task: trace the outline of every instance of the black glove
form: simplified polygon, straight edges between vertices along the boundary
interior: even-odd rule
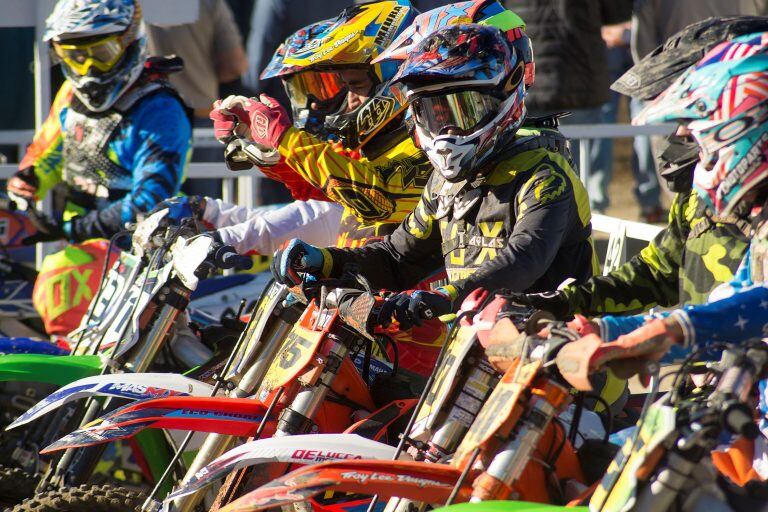
[[[62,223],[45,213],[34,209],[31,209],[26,212],[30,221],[37,230],[35,233],[22,239],[21,243],[24,245],[33,245],[37,243],[55,241],[68,238]]]
[[[509,294],[512,301],[518,304],[531,307],[535,309],[542,310],[550,313],[558,319],[566,319],[574,316],[568,298],[564,292],[560,290],[556,291],[526,294],[526,293],[513,292]]]
[[[272,275],[278,283],[289,286],[296,286],[302,282],[302,278],[298,273],[309,274],[317,278],[329,277],[323,274],[323,268],[331,266],[325,262],[330,256],[328,252],[297,239],[292,239],[285,248],[275,252],[271,266]]]
[[[448,291],[442,288],[430,291],[422,290],[408,290],[387,297],[379,312],[378,323],[384,327],[390,325],[393,316],[398,321],[401,330],[408,330],[414,325],[418,326],[422,325],[422,320],[435,318],[452,312],[453,299]]]

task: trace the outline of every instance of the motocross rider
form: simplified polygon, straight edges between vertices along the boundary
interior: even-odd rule
[[[577,313],[588,316],[610,313],[618,315],[646,311],[655,306],[667,307],[705,302],[714,288],[729,281],[738,267],[748,246],[751,229],[748,206],[741,204],[728,215],[717,214],[692,189],[693,170],[698,160],[698,147],[692,137],[673,134],[668,138],[666,147],[660,158],[669,186],[677,193],[671,206],[667,227],[639,254],[606,276],[595,276],[583,284],[567,286],[561,291],[526,295],[521,301],[551,312],[561,319]],[[700,60],[706,52],[723,41],[742,35],[768,29],[768,17],[736,17],[712,18],[690,25],[677,34],[631,69],[612,86],[616,91],[644,100],[653,100],[688,68]]]
[[[608,341],[616,339],[633,348],[634,358],[620,361],[621,370],[627,374],[643,372],[647,361],[661,359],[673,346],[704,347],[711,343],[743,341],[764,338],[768,329],[768,264],[766,260],[768,243],[768,147],[768,58],[767,33],[762,32],[739,37],[718,45],[642,112],[636,121],[644,123],[677,122],[681,124],[680,133],[691,134],[699,145],[700,155],[694,174],[694,185],[700,196],[717,214],[726,215],[745,206],[751,213],[752,235],[747,252],[733,280],[713,291],[709,302],[651,316],[621,317],[604,317],[600,321],[602,339]],[[768,451],[766,436],[754,441],[755,469],[764,481],[768,477],[768,465],[760,461]],[[760,384],[760,429],[768,437],[768,384],[764,380]]]
[[[591,242],[590,213],[586,193],[565,156],[548,148],[556,145],[544,135],[518,132],[525,117],[525,63],[511,43],[522,34],[518,28],[503,32],[493,27],[469,24],[446,27],[425,38],[402,65],[394,81],[404,84],[410,111],[415,123],[414,136],[435,168],[415,210],[386,239],[355,249],[318,248],[296,239],[274,256],[273,273],[280,282],[298,283],[300,271],[320,277],[338,277],[347,263],[355,263],[373,286],[393,290],[406,290],[445,265],[450,283],[433,291],[407,290],[389,297],[379,319],[386,326],[394,316],[402,329],[456,310],[466,294],[479,287],[537,291],[555,287],[568,277],[583,281],[593,274],[596,264]]]
[[[49,256],[44,263],[45,271],[36,283],[34,302],[44,321],[48,332],[63,334],[76,327],[98,285],[99,271],[108,244],[92,239],[109,238],[163,199],[178,192],[191,145],[191,125],[182,101],[165,77],[168,73],[181,68],[181,63],[173,59],[148,58],[145,33],[140,6],[133,0],[60,0],[47,20],[44,41],[48,43],[66,79],[56,96],[49,115],[7,186],[8,192],[25,201],[39,201],[55,188],[53,217],[29,209],[28,215],[38,232],[24,239],[25,244],[63,239],[75,242],[86,242]],[[67,293],[58,293],[57,282],[71,284],[58,286]]]
[[[182,101],[165,77],[168,72],[180,68],[180,63],[165,59],[147,58],[146,35],[139,4],[132,0],[60,0],[48,20],[44,40],[50,44],[66,78],[54,101],[51,113],[20,164],[20,170],[8,181],[8,190],[17,196],[32,200],[41,200],[57,183],[62,185],[65,204],[60,218],[39,218],[37,226],[40,232],[30,243],[63,239],[79,241],[95,238],[108,238],[121,230],[126,223],[135,221],[138,213],[149,212],[160,200],[178,193],[191,144],[191,126]]]
[[[340,202],[345,210],[337,247],[355,246],[377,239],[395,229],[397,225],[416,205],[432,168],[425,154],[415,146],[402,120],[404,106],[382,84],[394,75],[397,64],[392,62],[370,65],[371,59],[379,54],[386,44],[378,44],[361,28],[388,19],[400,24],[397,30],[387,29],[387,44],[412,20],[408,2],[375,2],[349,8],[336,19],[320,43],[287,48],[279,66],[270,64],[264,76],[279,76],[284,80],[296,119],[307,118],[303,112],[323,107],[324,115],[334,103],[339,109],[327,117],[324,126],[327,135],[339,138],[338,144],[323,141],[306,130],[285,127],[270,144],[278,149],[288,166],[314,186],[322,188],[331,199]],[[270,147],[258,131],[287,119],[287,113],[272,100],[266,99],[271,107],[255,100],[244,99],[235,107],[243,110],[236,116],[231,114],[233,101],[228,97],[212,115],[221,140],[229,140],[239,123],[251,126],[249,138],[263,148]],[[417,372],[429,373],[437,353],[434,343],[440,340],[445,330],[441,323],[434,321],[413,328],[389,332],[398,341],[414,341],[401,347],[402,360],[420,361]],[[484,11],[485,16],[507,12],[495,1],[494,8]],[[425,346],[429,356],[418,349]],[[522,39],[525,34],[517,27]],[[412,350],[419,354],[412,358]],[[392,104],[391,109],[381,107]]]

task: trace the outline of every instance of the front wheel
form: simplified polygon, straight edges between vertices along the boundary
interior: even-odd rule
[[[96,486],[84,484],[77,487],[71,487],[45,492],[33,497],[14,507],[11,512],[140,512],[145,498],[139,492],[112,485],[100,485]]]
[[[34,495],[39,477],[29,473],[20,468],[0,466],[0,509],[13,506]]]

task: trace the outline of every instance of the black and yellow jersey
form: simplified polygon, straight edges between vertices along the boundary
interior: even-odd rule
[[[329,249],[333,262],[332,275],[340,273],[346,263],[354,261],[375,287],[397,290],[407,289],[445,265],[457,301],[476,288],[482,287],[491,290],[503,288],[514,291],[551,291],[569,277],[584,283],[598,268],[591,240],[591,215],[586,192],[565,155],[548,148],[546,143],[531,145],[544,138],[535,130],[521,130],[518,135],[483,175],[472,183],[455,184],[445,181],[439,173],[433,173],[415,209],[394,232],[383,240],[358,249]]]

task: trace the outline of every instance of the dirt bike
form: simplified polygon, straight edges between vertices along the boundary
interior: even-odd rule
[[[752,449],[752,442],[762,435],[755,421],[754,413],[756,406],[755,390],[759,380],[768,377],[768,347],[762,340],[742,346],[727,346],[717,363],[696,364],[697,350],[690,354],[675,377],[672,390],[653,403],[647,403],[633,435],[628,438],[589,502],[589,510],[605,512],[617,511],[707,511],[764,510],[768,494],[765,483],[752,470],[752,457],[743,455]],[[596,357],[604,362],[621,357],[621,348],[584,339],[562,355],[561,365],[567,368],[589,367]],[[696,374],[698,385],[685,377]],[[730,447],[726,452],[721,449],[724,442]],[[577,383],[582,376],[578,375],[573,379]]]
[[[134,254],[124,252],[103,284],[79,330],[72,335],[77,341],[74,354],[94,354],[66,356],[71,361],[87,360],[90,369],[104,374],[98,378],[91,372],[91,382],[76,389],[66,387],[40,412],[39,408],[31,413],[36,417],[57,408],[55,416],[27,429],[15,443],[16,462],[32,472],[41,469],[37,451],[39,444],[58,437],[61,429],[81,415],[86,420],[95,416],[102,407],[115,407],[117,398],[135,399],[142,397],[195,392],[200,385],[188,378],[157,375],[150,381],[142,381],[117,373],[146,370],[151,364],[158,369],[180,370],[205,361],[212,353],[209,349],[177,336],[169,340],[169,335],[176,320],[184,309],[198,280],[195,273],[216,265],[227,267],[249,263],[229,249],[218,248],[212,252],[212,239],[205,237],[188,237],[192,233],[181,228],[168,228],[173,236],[158,236],[157,229],[162,215],[155,225],[150,221],[134,232]],[[136,440],[139,465],[136,472],[143,478],[157,478],[165,466],[171,451],[165,438],[157,433],[148,433]],[[101,457],[94,451],[90,456],[71,453],[58,462],[57,471],[50,470],[44,484],[54,481],[73,483],[89,477]],[[103,406],[98,401],[90,400],[83,415],[82,406],[56,408],[76,397],[94,395],[109,396]],[[64,358],[48,356],[47,360],[38,361],[37,371],[44,372],[50,367],[60,367]],[[16,426],[36,418],[22,417]],[[17,355],[16,359],[33,357]],[[152,251],[144,253],[148,246]]]
[[[476,291],[463,305],[459,320],[441,355],[436,369],[407,430],[410,454],[419,461],[377,461],[349,460],[307,466],[278,479],[227,506],[225,510],[255,510],[307,500],[318,494],[329,490],[361,493],[377,491],[383,496],[400,496],[407,499],[393,499],[387,504],[390,510],[414,510],[420,507],[417,502],[440,503],[450,499],[500,499],[517,492],[522,498],[556,500],[546,485],[542,486],[546,472],[543,467],[528,463],[532,449],[550,446],[548,458],[564,459],[558,468],[560,475],[583,480],[578,462],[562,427],[553,426],[557,421],[554,417],[570,400],[567,386],[552,367],[544,365],[567,340],[549,341],[546,349],[537,347],[542,354],[507,371],[497,385],[498,376],[485,359],[482,345],[488,342],[490,330],[500,315],[514,318],[521,327],[531,312],[510,306],[503,296],[494,297],[486,306],[484,294]],[[198,480],[190,485],[195,488],[204,485],[227,470],[243,463],[243,458],[230,452],[200,473]],[[481,452],[488,469],[480,473],[472,467]],[[533,317],[528,329],[537,330],[538,317]],[[464,484],[464,480],[476,483],[476,489]],[[527,348],[517,347],[528,358]]]
[[[373,399],[369,385],[375,371],[382,363],[374,361],[373,350],[380,342],[373,335],[373,320],[376,316],[377,300],[368,288],[359,284],[319,282],[293,291],[308,305],[282,342],[276,356],[272,358],[253,398],[229,398],[173,397],[141,401],[120,408],[96,423],[62,438],[44,451],[86,446],[130,437],[147,428],[171,428],[215,433],[228,436],[284,437],[314,432],[323,433],[341,432],[351,426],[361,431],[368,431],[369,437],[383,440],[394,422],[408,411],[415,401],[397,400],[379,408]],[[238,484],[231,486],[230,492],[240,492]],[[363,361],[362,369],[356,367],[354,360]]]

